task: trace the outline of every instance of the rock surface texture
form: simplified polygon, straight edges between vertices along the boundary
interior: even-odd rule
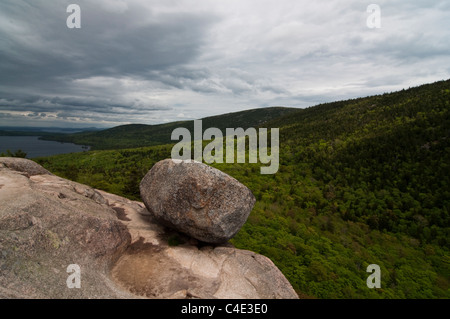
[[[249,216],[256,199],[248,188],[232,177],[214,168],[199,162],[166,159],[155,164],[142,180],[140,186],[141,197],[149,211],[160,223],[186,234],[201,241],[209,243],[222,243],[230,239],[238,232]]]
[[[202,246],[195,240],[158,224],[141,202],[133,201],[57,177],[32,161],[0,157],[0,298],[298,298],[287,280],[268,258],[251,252],[234,248],[229,245]],[[81,271],[81,288],[68,288],[66,283],[70,273],[65,272],[70,264],[79,264]]]
[[[108,277],[108,271],[120,255],[124,253],[131,241],[131,237],[126,227],[117,218],[114,210],[109,207],[106,200],[96,191],[86,186],[65,180],[49,173],[39,165],[29,160],[0,157],[0,298],[78,298],[93,297],[118,298],[132,295],[115,287],[115,283]],[[66,281],[69,275],[66,271],[69,264],[78,264],[81,269],[81,288],[67,288]]]

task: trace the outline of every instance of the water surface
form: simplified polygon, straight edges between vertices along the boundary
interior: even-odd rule
[[[77,152],[81,152],[87,150],[86,148],[81,145],[77,145],[72,143],[64,143],[53,141],[38,140],[39,136],[0,136],[0,154],[4,153],[8,150],[15,152],[19,149],[27,153],[27,158],[31,158],[55,155],[60,154]]]

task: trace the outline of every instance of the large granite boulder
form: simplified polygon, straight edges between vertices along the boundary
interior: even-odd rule
[[[249,216],[256,199],[248,188],[232,177],[214,168],[202,163],[194,161],[186,161],[166,159],[155,164],[142,180],[140,186],[141,197],[147,208],[160,223],[175,229],[201,241],[211,243],[220,243],[225,242],[231,238],[238,232]]]

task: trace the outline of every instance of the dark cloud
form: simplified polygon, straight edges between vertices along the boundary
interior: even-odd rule
[[[0,30],[2,38],[8,43],[0,53],[0,67],[9,71],[7,76],[0,77],[0,83],[9,84],[15,81],[22,83],[41,79],[57,81],[63,79],[87,78],[91,76],[113,76],[136,75],[145,77],[153,70],[161,70],[188,62],[196,56],[202,44],[203,34],[212,22],[212,17],[193,13],[179,14],[161,14],[152,19],[145,15],[142,8],[137,5],[131,5],[125,13],[109,12],[95,2],[79,1],[82,12],[82,29],[68,29],[65,25],[65,19],[68,14],[64,12],[67,5],[65,1],[55,3],[46,1],[33,1],[33,6],[20,6],[21,1],[10,1],[19,3],[20,11],[11,4],[6,7],[13,12],[5,12],[5,15],[12,14],[14,18],[9,29]],[[14,32],[14,25],[24,33]],[[135,21],[148,21],[139,24]]]
[[[318,3],[294,0],[229,0],[225,2],[202,0],[192,2],[181,0],[148,1],[144,0],[117,0],[77,1],[81,8],[81,29],[66,28],[67,6],[74,1],[20,0],[2,0],[0,4],[0,118],[12,117],[18,123],[22,120],[51,121],[60,119],[72,123],[83,121],[116,124],[132,122],[156,123],[173,120],[182,114],[187,118],[195,118],[248,108],[276,105],[300,107],[337,99],[380,93],[449,77],[450,52],[450,32],[447,26],[450,15],[450,7],[446,1],[401,1],[381,2],[382,29],[373,30],[366,27],[366,5],[354,0],[343,3],[332,1]]]

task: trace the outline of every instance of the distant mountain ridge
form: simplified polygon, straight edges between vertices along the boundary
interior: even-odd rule
[[[20,127],[0,126],[0,136],[39,136],[49,134],[62,133],[66,134],[82,132],[83,131],[97,131],[101,129],[95,127],[77,128],[52,127]]]
[[[123,125],[104,130],[92,132],[83,132],[72,134],[45,134],[42,139],[86,145],[90,145],[92,149],[96,150],[119,149],[140,147],[160,145],[174,143],[171,139],[171,134],[174,129],[179,127],[183,127],[193,131],[193,120],[187,121],[179,121],[156,125],[136,124]],[[299,110],[295,108],[281,107],[268,107],[248,110],[220,115],[208,117],[202,119],[204,128],[215,127],[223,131],[232,124],[233,128],[241,127],[245,129],[251,127],[257,127],[272,120]]]

